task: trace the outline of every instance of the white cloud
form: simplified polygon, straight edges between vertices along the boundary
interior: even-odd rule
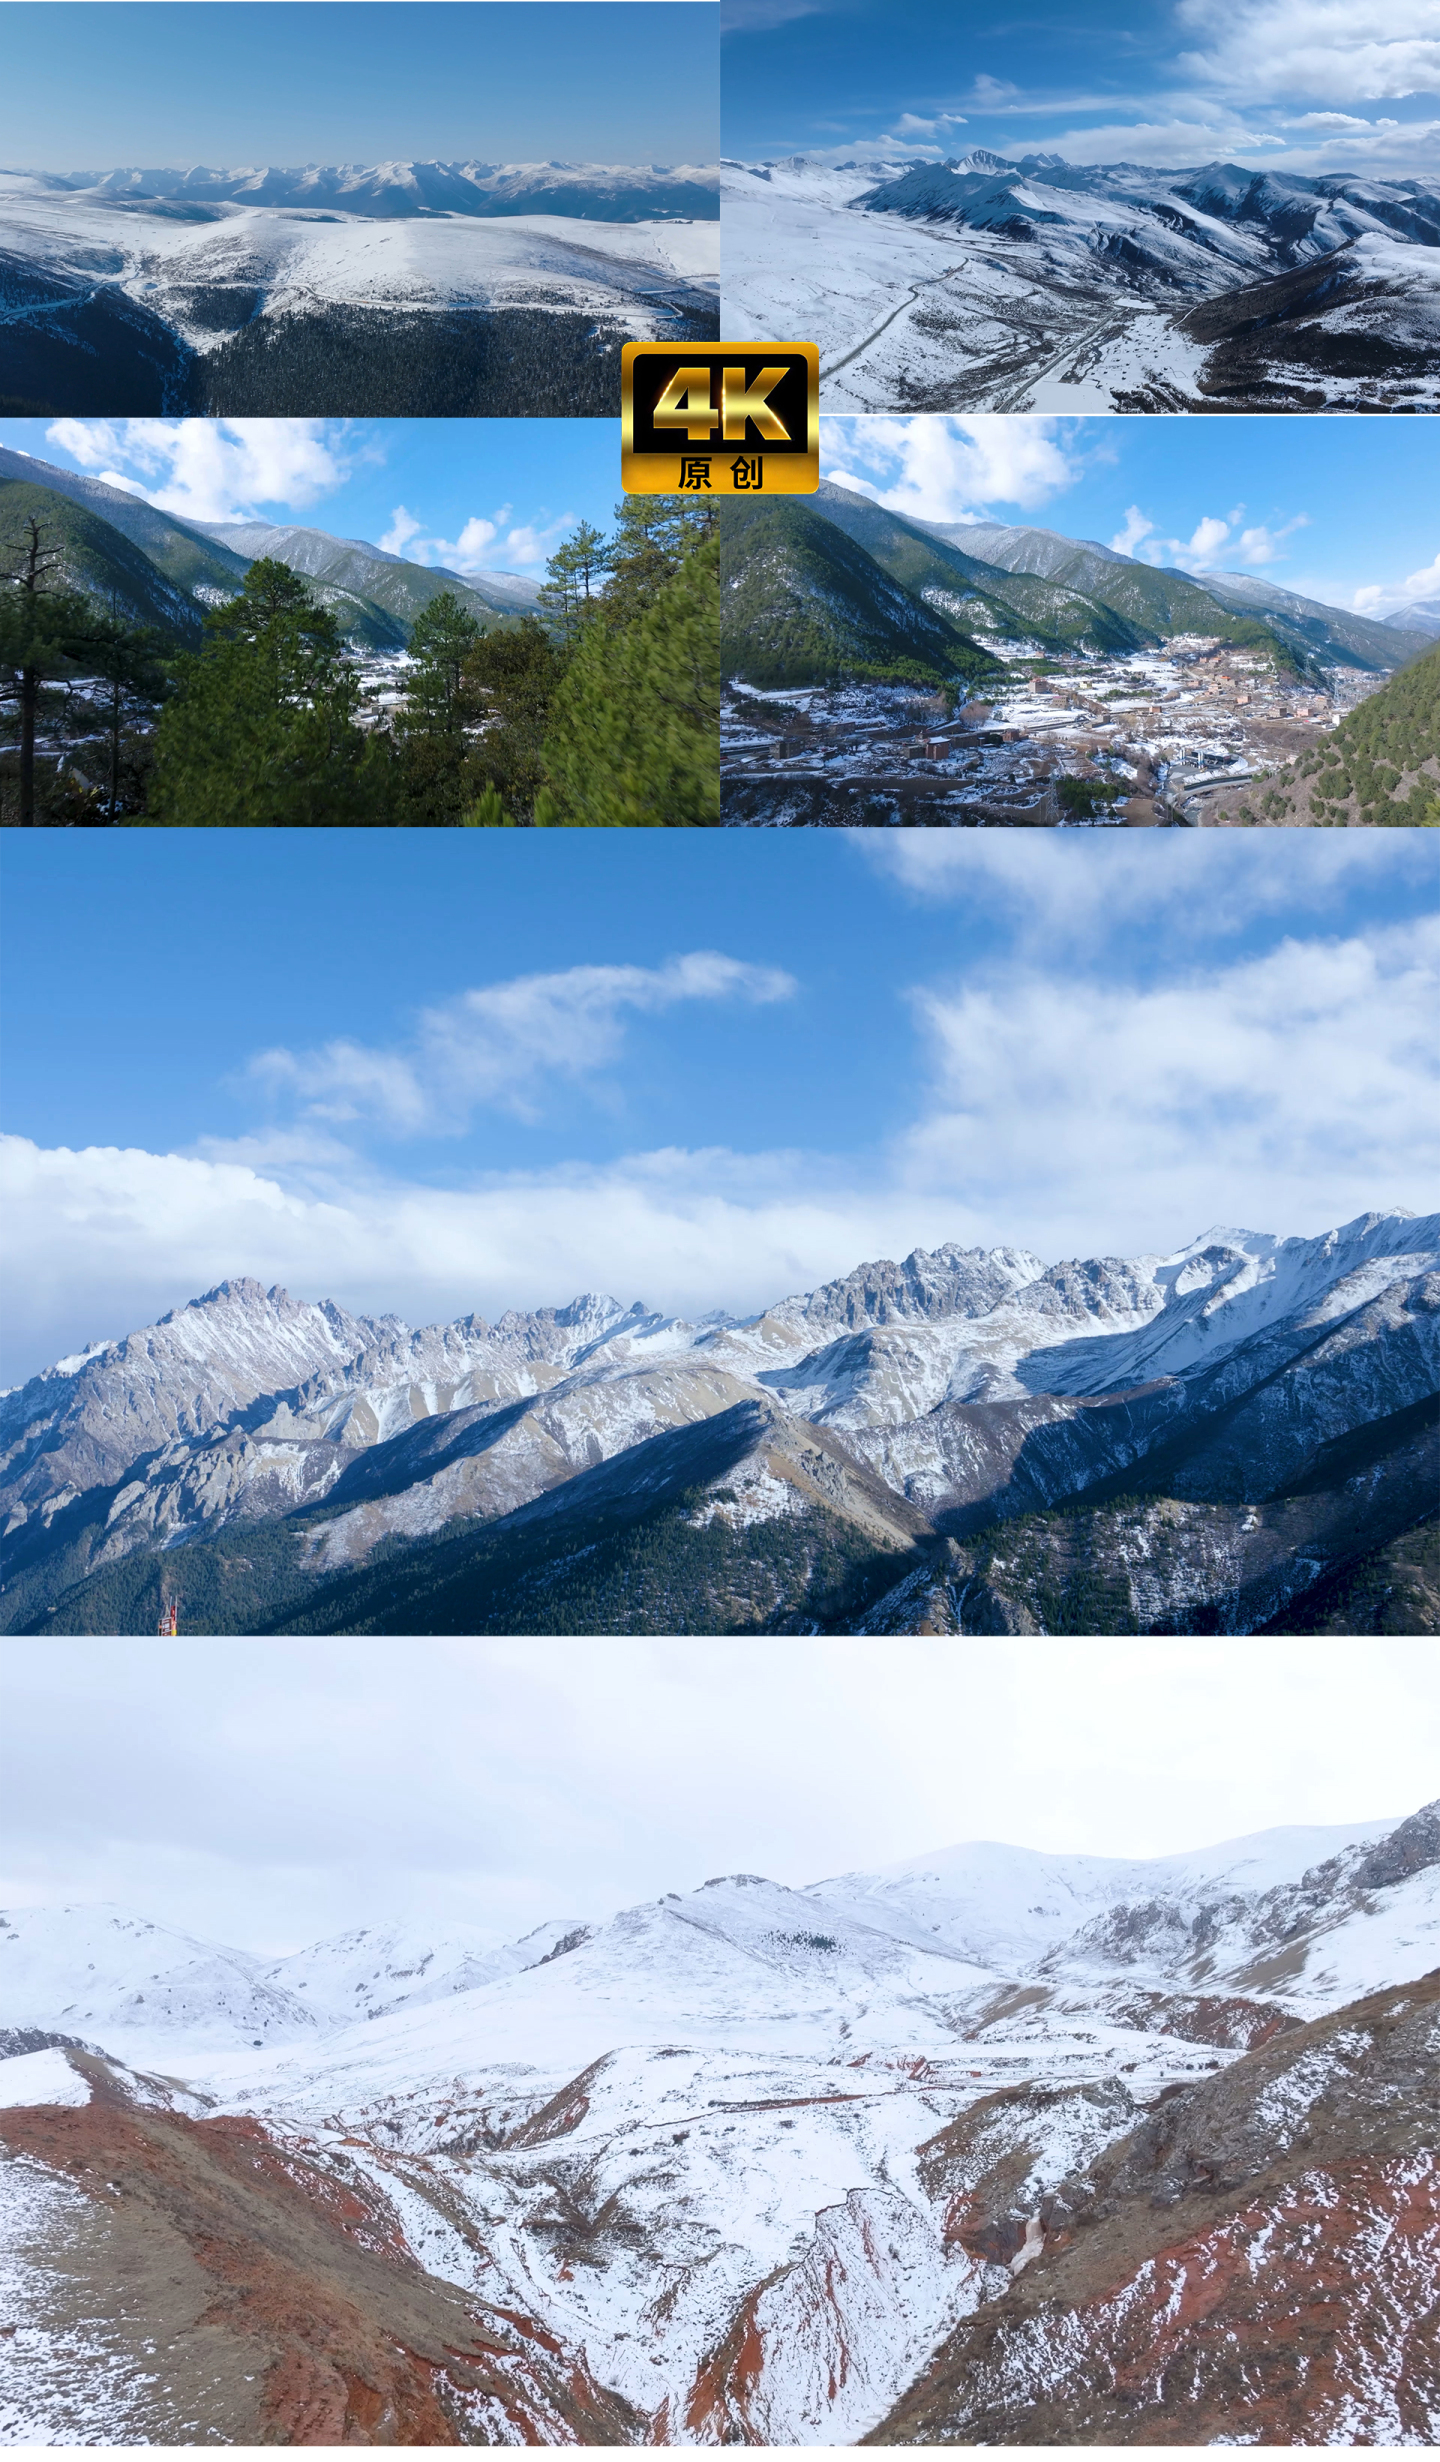
[[[1138,546],[1152,532],[1152,525],[1148,517],[1143,514],[1138,507],[1132,505],[1127,509],[1124,527],[1108,542],[1115,552],[1128,556],[1133,556]]]
[[[1218,1220],[1312,1235],[1373,1207],[1433,1203],[1439,924],[1428,921],[1331,937],[1322,926],[1346,888],[1413,880],[1418,900],[1432,894],[1433,846],[1244,841],[1056,842],[1056,861],[1036,866],[1033,846],[882,832],[869,859],[921,895],[1011,908],[1020,926],[1016,954],[910,993],[919,1046],[868,1149],[835,1158],[810,1151],[677,1148],[473,1177],[452,1187],[378,1174],[318,1136],[195,1156],[5,1141],[8,1312],[19,1372],[144,1323],[235,1272],[414,1321],[560,1302],[595,1287],[667,1310],[755,1309],[870,1259],[948,1240],[1026,1245],[1049,1257],[1172,1249]],[[586,1037],[613,1050],[620,1007],[707,995],[704,959],[677,992],[661,968],[638,984],[578,984],[563,976],[502,987],[488,1010],[450,1002],[410,1053],[386,1056],[346,1044],[294,1060],[291,1082],[325,1106],[443,1107],[492,1096],[510,1069],[584,1067]],[[1197,907],[1216,934],[1280,913],[1293,935],[1265,953],[1192,963],[1185,938]],[[1138,987],[1108,964],[1114,934],[1142,920],[1158,964]],[[783,997],[783,981],[734,984],[720,976],[717,991]]]
[[[345,483],[355,462],[346,422],[320,419],[157,419],[88,420],[68,418],[50,424],[47,440],[88,469],[102,470],[107,483],[130,489],[164,511],[201,522],[245,519],[263,508],[291,511],[306,508]]]
[[[794,979],[776,969],[751,965],[713,952],[696,952],[651,969],[634,966],[579,966],[556,974],[527,976],[473,990],[421,1013],[413,1043],[407,1051],[376,1051],[342,1037],[312,1052],[266,1051],[251,1064],[251,1076],[299,1097],[316,1117],[339,1121],[370,1117],[401,1133],[463,1126],[473,1107],[489,1105],[534,1118],[540,1086],[548,1076],[579,1080],[605,1069],[622,1051],[626,1013],[655,1013],[690,1000],[740,999],[763,1005],[791,997]]]
[[[1336,134],[1351,132],[1369,134],[1376,130],[1392,130],[1401,124],[1387,117],[1371,121],[1349,114],[1334,112],[1310,112],[1282,122],[1288,128],[1315,129]]]
[[[1285,138],[1255,129],[1238,119],[1220,117],[1141,120],[1073,127],[1046,136],[1046,150],[1057,152],[1074,165],[1107,164],[1125,160],[1161,168],[1182,169],[1220,159],[1246,161],[1248,156],[1262,150],[1268,160],[1271,149],[1284,148]]]
[[[1054,417],[988,415],[962,418],[824,417],[821,422],[821,452],[825,475],[868,494],[891,509],[933,521],[960,521],[981,516],[997,503],[1033,510],[1076,479],[1079,468],[1069,449],[1069,423]]]
[[[415,562],[471,573],[492,569],[527,572],[540,569],[574,525],[577,517],[569,511],[545,525],[511,523],[513,507],[506,503],[489,516],[469,516],[455,540],[424,534],[426,526],[402,508],[397,508],[391,531],[382,543],[393,552],[404,552]]]
[[[317,1175],[138,1149],[43,1150],[24,1138],[0,1138],[0,1181],[6,1196],[8,1321],[12,1342],[25,1327],[25,1352],[12,1371],[24,1375],[86,1343],[137,1328],[231,1274],[248,1273],[307,1297],[332,1296],[357,1311],[397,1310],[414,1323],[560,1302],[590,1288],[693,1314],[720,1305],[747,1310],[851,1268],[858,1259],[937,1243],[972,1223],[962,1203],[897,1187],[858,1186],[814,1156],[678,1150],[623,1156],[608,1165],[496,1176],[461,1190],[369,1177],[358,1164],[330,1175],[330,1193],[303,1193]]]
[[[1432,0],[1177,0],[1178,24],[1203,47],[1180,55],[1181,69],[1220,92],[1259,102],[1300,96],[1319,105],[1389,99],[1440,89],[1440,36]]]
[[[1203,516],[1188,540],[1158,535],[1150,519],[1135,506],[1128,507],[1124,528],[1109,542],[1116,551],[1154,564],[1179,565],[1205,570],[1226,570],[1238,565],[1266,565],[1283,557],[1285,540],[1296,530],[1310,526],[1310,516],[1301,512],[1276,529],[1260,523],[1243,528],[1244,505],[1234,508],[1227,517]]]
[[[907,111],[901,114],[890,131],[880,140],[881,144],[905,149],[936,152],[948,144],[951,132],[968,124],[962,116],[941,112],[927,118],[917,116]]]
[[[390,525],[378,543],[384,552],[400,555],[405,553],[410,541],[422,533],[424,525],[401,505],[394,508]]]
[[[1213,551],[1225,543],[1230,535],[1229,523],[1214,517],[1204,517],[1198,524],[1188,544],[1188,553],[1193,560],[1203,564],[1213,559]]]
[[[1205,933],[1223,939],[1269,916],[1338,913],[1346,897],[1363,888],[1411,884],[1417,901],[1434,901],[1435,847],[1422,833],[1261,833],[1256,836],[1116,833],[1081,839],[1063,835],[1047,840],[1043,864],[1023,834],[863,831],[848,833],[853,854],[920,901],[965,904],[982,899],[1006,909],[1032,949],[1081,947],[1097,967],[1108,968],[1111,938],[1142,919],[1158,931],[1202,920]]]
[[[971,98],[976,107],[991,107],[1011,101],[1020,94],[1021,89],[1013,84],[982,72],[975,76]]]
[[[1398,582],[1363,586],[1353,591],[1350,602],[1357,613],[1380,616],[1415,602],[1440,597],[1440,552],[1428,565],[1418,569]]]

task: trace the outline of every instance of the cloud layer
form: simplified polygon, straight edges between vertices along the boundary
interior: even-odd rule
[[[513,507],[507,504],[497,508],[492,517],[469,516],[454,540],[427,534],[426,525],[403,505],[394,507],[390,526],[378,543],[383,550],[426,565],[438,565],[467,574],[489,571],[538,571],[575,524],[576,516],[569,512],[542,526],[512,522]]]
[[[1274,529],[1264,523],[1245,525],[1245,506],[1237,506],[1226,517],[1203,516],[1187,540],[1159,536],[1151,519],[1134,505],[1128,507],[1124,528],[1109,541],[1114,551],[1156,565],[1174,565],[1200,572],[1229,570],[1237,566],[1267,566],[1285,557],[1285,541],[1296,531],[1310,526],[1310,516],[1302,511]]]
[[[307,1053],[274,1048],[256,1057],[250,1072],[259,1082],[301,1098],[308,1112],[321,1119],[347,1122],[367,1116],[402,1134],[437,1129],[459,1131],[475,1108],[491,1104],[533,1119],[539,1089],[548,1078],[592,1079],[619,1056],[627,1015],[662,1012],[682,1002],[734,999],[764,1005],[790,998],[796,989],[793,977],[778,969],[755,966],[708,950],[669,960],[663,967],[578,966],[559,973],[530,975],[472,990],[421,1013],[411,1048],[380,1050],[340,1038]]]

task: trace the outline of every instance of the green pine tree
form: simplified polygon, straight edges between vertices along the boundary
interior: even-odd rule
[[[467,674],[482,697],[488,722],[471,748],[466,768],[472,802],[491,787],[518,821],[529,821],[537,791],[546,777],[543,752],[554,694],[564,670],[564,654],[545,627],[528,615],[516,626],[488,634],[476,645],[467,664]]]
[[[502,799],[497,789],[491,785],[486,787],[478,802],[464,816],[462,825],[468,827],[513,826],[504,809]]]
[[[547,563],[547,579],[538,592],[540,605],[545,608],[560,640],[568,647],[577,639],[582,628],[596,610],[602,578],[608,566],[609,554],[602,531],[583,520]]]
[[[413,664],[406,672],[405,703],[394,724],[398,815],[409,826],[454,826],[460,819],[474,789],[466,774],[470,748],[469,734],[484,716],[484,703],[468,673],[468,662],[485,634],[477,618],[451,593],[443,592],[421,611],[412,629],[409,648]]]
[[[483,635],[483,627],[452,593],[440,593],[415,619],[408,647],[413,664],[406,674],[406,706],[400,724],[405,731],[459,732],[477,716],[475,693],[467,674],[467,661]]]
[[[650,530],[633,553],[618,606],[607,593],[601,621],[588,627],[563,678],[544,750],[545,789],[535,801],[536,825],[603,826],[714,825],[719,821],[719,703],[720,681],[718,540],[712,535],[681,558]],[[641,506],[666,499],[635,499]]]
[[[156,764],[147,817],[167,826],[334,826],[385,820],[391,793],[389,749],[381,738],[368,739],[356,722],[360,688],[333,614],[313,601],[303,579],[277,560],[263,558],[250,565],[240,595],[206,617],[204,647],[179,663],[177,693],[162,714],[156,733]]]
[[[151,720],[170,692],[170,679],[159,634],[127,624],[121,615],[117,597],[112,593],[107,614],[99,619],[84,658],[89,670],[102,682],[106,745],[103,818],[113,824],[120,816],[123,803],[135,809],[131,795],[121,793],[129,729],[129,750],[134,751],[134,728]],[[135,760],[133,767],[141,770],[147,763]]]

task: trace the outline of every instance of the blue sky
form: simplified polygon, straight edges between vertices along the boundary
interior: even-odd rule
[[[1327,603],[1379,614],[1440,591],[1440,443],[1429,420],[1124,417],[1077,419],[996,416],[975,418],[822,418],[822,471],[859,482],[895,509],[937,522],[987,518],[1028,521],[1187,570],[1245,570]]]
[[[1063,838],[953,833],[326,833],[11,833],[4,848],[8,1378],[154,1317],[234,1271],[418,1321],[611,1289],[667,1309],[752,1308],[870,1258],[948,1239],[1031,1246],[1046,1256],[1170,1250],[1216,1222],[1311,1234],[1375,1205],[1433,1206],[1436,844],[1422,832]]]
[[[24,104],[3,138],[5,168],[59,171],[384,161],[394,159],[714,161],[718,134],[718,43],[713,0],[383,0],[336,6],[329,0],[103,0],[7,0],[4,16],[5,84]]]
[[[378,544],[416,560],[458,569],[535,571],[580,518],[608,528],[620,492],[618,422],[594,419],[115,421],[0,419],[0,444],[113,484],[128,485],[178,517],[213,522],[251,518],[304,524]]]
[[[724,145],[727,154],[752,159],[803,150],[840,159],[856,147],[937,157],[984,146],[1012,157],[1030,150],[1059,152],[1072,162],[1132,161],[1175,166],[1221,158],[1297,171],[1371,169],[1436,174],[1440,37],[1431,0],[1359,0],[1342,11],[1328,0],[1088,0],[1082,6],[981,6],[978,0],[725,0]]]
[[[1123,418],[823,419],[823,466],[923,519],[1029,521],[1186,569],[1246,569],[1325,602],[1379,614],[1440,591],[1440,445],[1429,420]],[[579,517],[607,525],[618,493],[618,430],[610,421],[90,421],[0,420],[0,444],[134,488],[182,518],[295,520],[450,566],[535,571]]]

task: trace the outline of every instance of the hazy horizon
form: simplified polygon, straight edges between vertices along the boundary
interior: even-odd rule
[[[0,1694],[15,1772],[0,1821],[0,1904],[103,1903],[260,1955],[280,1956],[363,1923],[472,1924],[512,1939],[552,1916],[587,1920],[742,1869],[793,1887],[985,1840],[1051,1853],[1145,1858],[1183,1853],[1287,1826],[1342,1827],[1402,1819],[1433,1794],[1440,1716],[1425,1642],[1372,1641],[1360,1667],[1351,1642],[1148,1641],[948,1640],[578,1641],[246,1642],[242,1652],[217,1643],[26,1641],[0,1643]]]

